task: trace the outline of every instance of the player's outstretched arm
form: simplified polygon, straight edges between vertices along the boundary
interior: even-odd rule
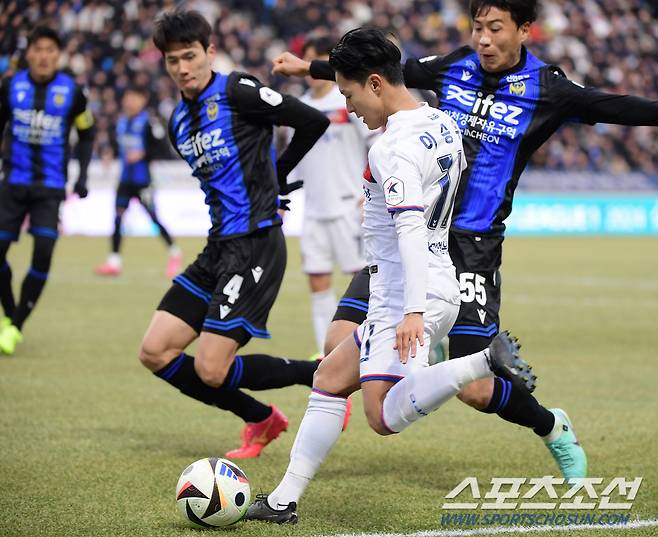
[[[606,123],[633,126],[658,126],[658,101],[635,96],[612,94],[590,87],[584,87],[566,78],[557,68],[550,75],[549,91],[551,99],[557,107],[561,108],[564,116],[568,118],[573,118],[589,124]]]

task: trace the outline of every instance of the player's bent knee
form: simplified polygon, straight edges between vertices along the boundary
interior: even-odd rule
[[[464,403],[478,410],[482,410],[486,409],[491,399],[491,391],[489,387],[488,379],[484,379],[480,381],[476,381],[465,386],[457,396]]]
[[[151,341],[147,338],[142,343],[139,354],[139,361],[149,370],[154,372],[163,368],[183,351],[180,349],[168,349],[157,343]]]
[[[218,359],[217,356],[210,358],[200,352],[197,356],[194,364],[196,373],[205,384],[214,388],[218,388],[222,386],[227,376],[229,369],[233,362],[233,357],[228,357],[224,359]]]

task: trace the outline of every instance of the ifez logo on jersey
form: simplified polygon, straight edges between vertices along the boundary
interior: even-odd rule
[[[495,94],[488,94],[485,96],[483,92],[479,91],[464,89],[455,85],[449,84],[445,101],[456,100],[463,105],[471,107],[471,112],[480,116],[485,117],[489,115],[495,119],[501,120],[512,125],[519,125],[519,119],[517,119],[523,112],[522,108],[514,105],[510,105],[503,102],[495,101]],[[525,84],[521,82],[524,89]]]

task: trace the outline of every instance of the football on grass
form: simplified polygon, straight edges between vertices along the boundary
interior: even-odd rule
[[[180,476],[176,489],[176,499],[179,510],[186,519],[199,526],[206,527],[218,527],[232,525],[243,517],[250,503],[250,487],[248,479],[242,470],[234,463],[228,460],[214,457],[209,457],[197,461],[188,466]]]

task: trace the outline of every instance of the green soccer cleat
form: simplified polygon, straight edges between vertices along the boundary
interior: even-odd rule
[[[4,326],[0,334],[0,351],[5,354],[12,355],[15,351],[17,345],[23,341],[23,337],[20,331],[16,326],[9,324],[8,326]]]
[[[556,426],[551,434],[544,438],[547,447],[558,464],[562,473],[564,478],[568,481],[576,478],[585,478],[587,475],[587,458],[584,450],[580,445],[574,432],[572,424],[566,412],[558,408],[553,409],[548,409],[554,414],[556,421]]]

